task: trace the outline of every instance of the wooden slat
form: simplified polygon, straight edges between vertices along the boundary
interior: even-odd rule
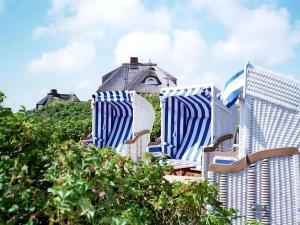
[[[288,156],[299,154],[298,148],[294,147],[288,147],[284,148],[279,148],[263,150],[252,154],[248,155],[232,165],[211,164],[209,166],[209,170],[214,172],[225,173],[234,173],[238,172],[242,170],[251,164],[259,160],[261,160],[273,157]]]
[[[150,133],[150,131],[149,130],[146,130],[142,131],[138,133],[137,133],[135,137],[129,140],[125,141],[125,144],[131,144],[135,143],[138,139],[140,137],[146,134]]]
[[[227,140],[229,140],[233,138],[233,135],[232,134],[228,134],[226,135],[225,135],[221,137],[216,141],[214,142],[212,146],[204,147],[204,152],[211,152],[216,151],[216,150],[221,143]]]
[[[233,157],[237,157],[239,153],[239,152],[238,150],[234,150],[236,151],[224,152],[216,151],[212,153],[214,157],[215,156],[222,156]]]

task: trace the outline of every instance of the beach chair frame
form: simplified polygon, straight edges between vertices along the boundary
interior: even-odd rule
[[[258,220],[265,224],[294,224],[296,225],[300,223],[300,175],[299,158],[300,136],[300,83],[288,77],[246,63],[244,70],[245,72],[245,83],[242,97],[240,103],[240,124],[239,149],[234,152],[216,153],[212,156],[207,179],[218,184],[220,193],[220,199],[226,207],[238,209],[241,218],[234,221],[234,224],[243,224],[245,220],[250,221]],[[216,162],[221,159],[225,160],[223,164]]]

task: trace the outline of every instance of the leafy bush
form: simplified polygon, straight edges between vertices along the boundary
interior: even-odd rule
[[[0,116],[0,224],[121,224],[229,224],[231,219],[235,216],[235,211],[224,209],[217,200],[217,190],[215,186],[206,182],[200,183],[195,182],[187,184],[179,183],[170,183],[162,177],[169,169],[151,161],[149,156],[142,161],[134,162],[129,159],[118,155],[110,149],[99,149],[95,147],[84,148],[73,140],[61,141],[60,131],[57,126],[53,126],[53,119],[22,111],[15,114],[11,112]],[[0,111],[4,110],[0,103]]]
[[[77,224],[81,223],[90,224],[228,224],[234,211],[222,208],[219,202],[215,200],[217,196],[217,191],[215,187],[207,182],[186,184],[180,183],[170,183],[163,178],[165,168],[147,161],[134,162],[118,155],[107,149],[98,149],[94,147],[84,149],[79,145],[72,142],[66,142],[62,144],[54,144],[46,150],[47,156],[39,163],[39,167],[29,168],[31,162],[26,163],[22,156],[17,162],[8,156],[2,156],[0,164],[1,183],[2,185],[0,203],[2,221],[18,223],[42,223]],[[34,169],[39,172],[40,178],[30,172]]]
[[[160,138],[161,130],[161,116],[160,101],[159,96],[153,95],[144,95],[145,99],[151,103],[155,111],[155,120],[151,134],[151,141],[154,141],[158,138]]]
[[[91,132],[92,122],[92,115],[91,106],[89,102],[81,102],[77,103],[66,101],[62,102],[54,101],[46,105],[42,108],[33,110],[30,114],[35,117],[48,120],[53,124],[54,128],[57,132],[58,138],[62,141],[67,140],[71,140],[78,141],[82,138],[87,136]]]
[[[43,118],[50,118],[54,121],[57,122],[61,121],[80,120],[84,120],[89,119],[90,121],[92,117],[91,104],[90,102],[81,102],[61,101],[53,101],[51,102],[40,109],[34,109],[32,113]]]

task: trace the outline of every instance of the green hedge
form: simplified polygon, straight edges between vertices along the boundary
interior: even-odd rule
[[[92,113],[91,106],[90,102],[81,102],[77,103],[66,101],[62,102],[58,101],[54,101],[40,109],[36,109],[28,113],[32,116],[40,119],[47,120],[53,125],[53,129],[57,130],[56,134],[61,141],[67,140],[71,140],[78,141],[82,138],[86,137],[91,132],[92,128]]]
[[[217,199],[218,192],[215,186],[206,182],[185,184],[181,183],[171,183],[163,178],[164,174],[171,169],[151,161],[151,156],[146,157],[143,161],[134,162],[129,159],[118,155],[110,149],[99,149],[95,147],[85,148],[75,142],[86,130],[78,126],[81,130],[75,138],[70,134],[63,137],[61,133],[66,132],[66,128],[55,125],[61,121],[70,122],[78,122],[87,119],[78,115],[78,109],[74,110],[71,105],[59,105],[60,110],[51,112],[53,105],[38,112],[31,112],[23,111],[14,114],[0,105],[0,224],[113,224],[117,225],[138,224],[230,224],[231,219],[235,217],[235,210],[223,208],[221,204]],[[58,119],[69,106],[70,112]],[[82,115],[87,116],[84,109]],[[75,140],[62,140],[67,138]]]

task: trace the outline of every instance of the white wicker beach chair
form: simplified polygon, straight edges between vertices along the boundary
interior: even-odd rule
[[[227,207],[238,209],[241,216],[246,216],[234,221],[234,224],[242,224],[245,220],[249,221],[258,220],[265,224],[275,224],[279,225],[288,224],[295,225],[300,224],[300,173],[299,160],[300,134],[300,83],[282,75],[259,68],[247,63],[244,69],[245,73],[245,82],[240,102],[240,123],[239,150],[231,153],[216,152],[209,167],[208,179],[219,185],[221,202]]]
[[[238,112],[235,106],[229,109],[222,105],[217,96],[220,91],[212,85],[197,87],[183,87],[163,88],[160,95],[162,112],[161,141],[160,143],[149,143],[149,152],[162,152],[169,157],[168,163],[171,163],[176,170],[192,169],[195,171],[202,171],[203,178],[206,176],[207,166],[207,159],[203,157],[203,151],[214,151],[221,142],[224,149],[229,149],[232,145],[232,135],[235,131],[238,119]]]
[[[134,160],[139,158],[148,151],[148,144],[150,140],[150,134],[154,121],[155,114],[152,105],[134,91],[110,91],[106,92],[99,92],[94,95],[93,108],[93,141],[95,145],[101,148],[107,146],[116,149],[117,152],[122,155],[129,156]]]

